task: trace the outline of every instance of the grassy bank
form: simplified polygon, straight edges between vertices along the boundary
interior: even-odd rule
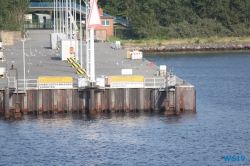
[[[187,44],[191,44],[210,43],[221,43],[242,42],[250,42],[250,37],[225,37],[221,38],[217,37],[205,38],[200,38],[182,39],[173,39],[165,40],[153,39],[133,40],[120,40],[122,39],[111,37],[113,38],[109,38],[110,41],[121,41],[121,44],[124,46],[153,46],[157,45],[159,46],[164,45],[168,45]]]

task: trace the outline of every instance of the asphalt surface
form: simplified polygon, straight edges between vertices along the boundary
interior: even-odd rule
[[[18,69],[18,78],[23,80],[24,76],[24,59],[25,57],[25,79],[38,79],[39,76],[72,76],[74,79],[74,86],[77,86],[77,78],[82,77],[82,75],[76,74],[76,68],[72,68],[70,63],[66,61],[61,61],[60,54],[60,50],[52,50],[50,44],[50,33],[53,33],[53,31],[43,30],[35,30],[33,31],[29,31],[29,35],[27,39],[24,43],[24,57],[23,55],[23,42],[21,41],[15,42],[15,44],[11,46],[4,46],[5,49],[2,51],[6,60],[7,61],[0,62],[0,67],[5,67],[8,73],[8,77],[16,77],[16,70],[10,70],[12,63],[14,68]],[[158,67],[156,66],[149,66],[149,62],[143,59],[141,60],[133,60],[127,59],[127,50],[123,48],[115,50],[111,48],[111,43],[103,42],[105,43],[95,43],[95,56],[96,72],[96,76],[104,76],[121,75],[121,69],[133,69],[133,75],[142,75],[147,78],[157,77],[156,74]],[[86,43],[87,42],[83,41],[83,65],[86,69]],[[8,78],[0,78],[0,87],[1,89],[7,86]]]

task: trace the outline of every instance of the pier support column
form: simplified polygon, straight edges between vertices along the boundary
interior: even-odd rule
[[[5,103],[4,101],[4,117],[6,118],[10,118],[11,116],[9,106],[9,89],[6,85],[5,89],[4,98]]]
[[[16,118],[20,118],[21,117],[21,113],[19,105],[19,103],[17,103],[15,104],[14,117]]]
[[[28,100],[28,96],[29,95],[25,94],[23,96],[23,106],[22,111],[24,115],[27,115],[28,113],[28,106],[27,108],[28,104],[27,102]],[[19,107],[18,109],[20,109]],[[17,106],[16,107],[17,109]]]
[[[42,92],[44,91],[41,90],[39,91],[38,92],[37,104],[38,102],[37,106],[38,104],[37,109],[37,114],[42,114],[43,112],[43,99]]]
[[[110,89],[109,97],[109,101],[108,106],[109,104],[109,109],[113,114],[116,110],[116,103],[115,105],[116,101],[116,91],[113,87],[113,89]]]
[[[138,105],[138,109],[142,112],[145,110],[144,106],[145,92],[144,94],[145,90],[146,89],[141,89],[143,88],[139,89],[138,88],[139,98],[137,98],[137,101],[136,101]]]
[[[168,91],[168,87],[166,87],[166,91],[165,104],[165,110],[164,114],[167,115],[171,115],[170,106],[170,96]]]
[[[180,114],[180,88],[178,84],[175,86],[175,114]]]
[[[150,111],[153,111],[154,109],[154,104],[155,100],[153,99],[155,99],[154,94],[154,89],[153,89],[151,90],[150,91]]]
[[[90,108],[90,113],[93,114],[97,113],[96,109],[95,108],[95,89],[91,89],[90,92],[90,103],[89,106],[90,104],[89,110]]]
[[[196,110],[196,90],[194,88],[194,93],[193,106],[193,111],[195,114]]]
[[[130,110],[130,89],[126,88],[124,91],[125,94],[124,97],[125,95],[124,100],[124,111],[126,112],[130,112],[131,108]]]
[[[165,87],[166,91],[165,104],[165,112],[170,110],[169,106],[169,102],[168,91],[168,76],[166,76],[166,89]]]

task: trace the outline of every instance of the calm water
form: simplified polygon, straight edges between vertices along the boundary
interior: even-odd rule
[[[81,115],[77,114],[69,115],[64,114],[50,115],[41,115],[37,116],[33,115],[23,116],[21,120],[0,120],[0,165],[97,165],[160,165],[200,166],[203,165],[250,165],[250,73],[250,53],[233,52],[229,53],[213,52],[215,53],[203,53],[199,54],[195,53],[181,54],[147,55],[146,58],[158,65],[174,65],[174,74],[194,85],[197,91],[197,114],[191,114],[187,113],[179,116],[166,116],[160,113],[137,113],[115,114]],[[241,162],[225,162],[224,155],[245,156],[245,161]]]

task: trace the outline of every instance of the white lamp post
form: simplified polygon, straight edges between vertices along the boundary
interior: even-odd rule
[[[80,2],[80,59],[81,69],[83,69],[82,53],[82,10],[81,1],[83,0],[80,0],[79,4]]]
[[[24,92],[26,90],[26,86],[25,73],[25,56],[24,47],[24,43],[26,40],[25,36],[24,39],[20,40],[23,42],[23,65],[24,79],[23,77],[24,81]],[[17,84],[17,86],[18,86],[18,85]]]
[[[56,20],[55,13],[56,13],[55,8],[55,3],[56,5],[55,0],[54,1],[53,5],[54,9],[54,16],[53,14],[54,20],[53,19],[54,25],[54,34],[55,32],[55,18]]]

